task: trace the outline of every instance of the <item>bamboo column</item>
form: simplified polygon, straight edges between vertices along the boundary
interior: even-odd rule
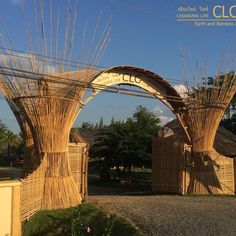
[[[23,114],[29,121],[29,123],[32,128],[33,140],[37,143],[36,147],[46,161],[46,169],[42,202],[42,209],[51,209],[64,208],[76,205],[80,203],[82,199],[79,193],[72,176],[68,156],[68,147],[69,133],[73,123],[78,107],[78,102],[70,99],[54,97],[35,97],[33,98],[17,98],[13,101],[20,107]],[[33,101],[36,107],[32,110],[30,105]]]
[[[192,160],[193,164],[190,175],[190,181],[188,189],[188,193],[193,194],[217,194],[222,191],[221,186],[215,172],[216,165],[215,160],[217,153],[213,147],[215,137],[217,129],[227,107],[236,91],[236,84],[235,75],[226,75],[222,80],[222,76],[217,78],[212,87],[203,87],[195,88],[187,99],[186,104],[187,109],[184,118],[185,122],[187,125],[191,140],[192,148]]]

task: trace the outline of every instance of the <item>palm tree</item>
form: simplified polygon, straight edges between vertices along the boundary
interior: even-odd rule
[[[19,144],[20,140],[19,142],[19,138],[16,134],[9,130],[7,130],[5,136],[5,143],[7,143],[7,157],[9,161],[10,159],[10,155],[11,147],[15,145]],[[11,164],[12,166],[12,162],[11,160]]]

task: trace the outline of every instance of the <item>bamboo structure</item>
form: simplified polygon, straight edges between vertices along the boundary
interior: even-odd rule
[[[99,16],[90,44],[86,47],[87,38],[86,25],[83,35],[77,62],[73,63],[74,42],[77,20],[77,8],[67,3],[65,19],[61,19],[60,7],[58,5],[57,13],[53,16],[52,0],[48,1],[50,8],[50,14],[48,18],[44,14],[45,2],[41,0],[37,9],[37,2],[34,0],[35,27],[36,43],[32,43],[31,33],[25,17],[25,29],[27,52],[23,55],[11,49],[8,41],[1,35],[5,49],[0,52],[0,86],[21,127],[27,149],[26,155],[25,168],[29,170],[26,177],[23,192],[30,192],[32,187],[38,190],[32,192],[31,201],[24,205],[24,209],[54,209],[70,207],[79,204],[87,192],[86,178],[87,168],[87,153],[80,150],[86,150],[83,145],[79,151],[76,146],[71,147],[71,152],[81,156],[79,168],[76,157],[69,158],[69,137],[71,128],[76,118],[83,107],[88,102],[100,91],[107,90],[113,92],[118,92],[117,88],[111,87],[118,84],[126,84],[138,86],[144,89],[154,97],[159,99],[175,113],[184,131],[186,141],[191,150],[190,160],[191,164],[186,169],[186,162],[182,155],[185,151],[185,145],[179,145],[173,140],[173,149],[166,151],[166,160],[159,163],[163,168],[163,175],[170,179],[171,191],[194,194],[216,194],[225,192],[220,182],[221,172],[215,173],[215,167],[219,154],[214,150],[213,145],[217,128],[226,108],[236,91],[236,83],[235,74],[227,74],[222,80],[222,76],[218,76],[212,86],[198,86],[191,91],[186,98],[182,99],[169,83],[156,74],[144,69],[127,66],[119,66],[98,71],[96,67],[109,41],[110,30],[108,22],[100,37],[96,40],[99,22],[101,17]],[[83,101],[88,86],[93,87],[93,94]],[[164,192],[167,188],[163,184],[163,176],[159,175],[160,182],[159,186]],[[133,95],[151,98],[145,93],[137,92]],[[167,146],[171,143],[159,142],[161,146]],[[168,159],[173,166],[167,169]],[[177,159],[171,158],[176,150]],[[65,29],[60,33],[62,21]],[[123,89],[121,93],[126,94],[130,92]],[[64,35],[64,40],[62,44],[60,35]],[[110,75],[110,82],[106,79]],[[38,183],[32,186],[33,181]],[[179,162],[179,167],[174,169]],[[48,21],[49,26],[45,27]],[[220,157],[225,162],[224,157]],[[27,213],[22,213],[25,217]],[[178,178],[174,179],[177,174]]]
[[[31,161],[31,156],[27,156],[26,158],[30,158],[25,166],[25,174],[22,180],[21,195],[21,221],[28,219],[38,211],[42,209],[42,204],[43,188],[45,179],[46,165],[45,159],[41,161],[37,168],[32,170]],[[73,178],[76,186],[83,200],[87,198],[88,189],[87,188],[87,176],[88,154],[88,145],[82,137],[77,133],[71,132],[70,137],[68,149],[69,151],[69,160],[71,168]],[[33,159],[36,158],[32,155]],[[33,161],[33,167],[35,164]]]
[[[190,181],[188,188],[188,193],[193,194],[218,194],[221,188],[218,177],[214,173],[214,169],[215,157],[217,154],[213,147],[215,137],[217,129],[226,109],[233,97],[236,91],[236,75],[233,73],[228,73],[223,76],[219,74],[214,81],[212,86],[199,86],[191,91],[186,100],[186,111],[184,118],[186,124],[188,128],[188,133],[191,138],[193,167],[191,168]]]
[[[16,119],[18,123],[22,134],[24,146],[24,164],[23,168],[24,170],[23,175],[26,176],[34,170],[40,165],[40,161],[41,162],[39,153],[35,151],[33,137],[29,126],[27,122],[21,113],[15,105],[11,100],[7,100],[8,103],[11,108]]]
[[[44,10],[44,1],[40,1],[40,14],[38,14],[35,1],[35,23],[37,54],[32,51],[31,34],[26,23],[25,30],[28,51],[24,60],[15,51],[10,50],[6,40],[1,38],[7,49],[0,54],[1,74],[1,86],[3,93],[10,103],[20,111],[23,118],[28,124],[32,134],[35,152],[40,154],[36,158],[40,159],[39,163],[45,163],[45,175],[44,175],[41,205],[42,209],[53,209],[64,208],[76,205],[80,203],[82,199],[72,175],[68,154],[68,147],[69,133],[74,121],[81,106],[80,102],[86,91],[86,86],[81,86],[80,81],[89,81],[90,72],[96,65],[101,57],[109,39],[110,28],[108,23],[97,42],[97,45],[93,46],[95,44],[100,16],[92,36],[91,43],[85,48],[85,38],[83,41],[79,60],[83,62],[82,67],[79,61],[76,66],[78,72],[72,73],[70,68],[75,67],[72,63],[73,44],[76,22],[77,6],[74,6],[74,14],[71,18],[71,7],[68,1],[67,7],[65,28],[64,35],[64,45],[59,47],[58,36],[59,38],[60,10],[59,6],[55,20],[56,28],[56,35],[53,36],[52,1],[50,3],[49,32],[47,31]],[[59,52],[59,48],[64,48],[61,52],[62,58],[58,58]],[[41,27],[42,36],[39,36],[39,24]],[[55,44],[52,43],[53,39],[57,40]],[[56,54],[53,60],[53,52]],[[40,47],[40,41],[43,45]]]
[[[24,147],[25,147],[24,158],[24,169],[21,188],[21,221],[23,221],[30,218],[33,214],[42,209],[41,202],[42,204],[43,185],[45,178],[46,166],[44,161],[41,162],[39,154],[35,152],[32,134],[28,124],[15,105],[9,101],[8,102],[17,120],[23,135]],[[87,176],[88,154],[88,145],[84,139],[77,133],[73,132],[70,132],[69,147],[68,145],[69,153],[69,160],[72,172],[72,175],[79,192],[83,200],[87,198],[88,189],[87,188]]]
[[[88,195],[88,159],[89,145],[87,141],[77,132],[73,131],[73,128],[70,133],[69,154],[70,164],[72,172],[72,175],[74,179],[78,189],[81,195],[83,200],[86,200]]]
[[[178,119],[179,123],[182,128],[182,136],[180,137],[176,134],[168,136],[168,138],[163,138],[154,137],[153,146],[153,190],[161,192],[172,192],[184,194],[235,194],[235,174],[236,170],[234,160],[218,153],[214,148],[214,143],[217,129],[226,109],[236,92],[236,77],[235,73],[231,72],[224,75],[220,74],[213,80],[213,84],[209,85],[207,80],[193,88],[189,88],[189,91],[183,99],[184,105],[176,115]]]
[[[184,195],[189,193],[190,177],[193,168],[194,160],[191,154],[191,146],[185,143],[184,138],[184,134],[176,120],[168,123],[163,131],[161,130],[156,133],[153,138],[152,173],[152,190],[155,192],[180,194]],[[208,160],[204,160],[205,169],[202,169],[202,175],[207,175],[214,178],[215,182],[209,182],[202,178],[202,184],[193,194],[225,194],[234,195],[236,192],[236,180],[235,178],[236,168],[234,164],[235,158],[224,156],[227,151],[222,148],[222,145],[216,145],[223,142],[221,141],[229,142],[230,138],[226,138],[225,134],[220,133],[225,130],[221,126],[217,132],[217,137],[214,143],[214,147],[218,150],[213,149],[211,152],[211,163],[212,168],[207,167],[209,164]],[[231,148],[233,153],[235,154],[236,146]],[[230,143],[224,148],[229,149],[230,147]],[[213,179],[209,177],[209,181]],[[207,193],[206,192],[205,188],[207,189]]]
[[[184,194],[184,187],[185,187],[184,183],[185,171],[184,173],[185,168],[184,149],[184,143],[179,140],[173,132],[169,131],[160,131],[153,136],[152,145],[152,191],[162,193],[173,193]]]
[[[37,212],[37,211],[42,210],[42,198],[44,190],[45,172],[47,167],[46,163],[46,159],[43,159],[34,171],[30,170],[27,169],[27,171],[23,179],[22,178],[21,195],[21,204],[20,202],[21,208],[21,221],[27,220],[28,219]]]

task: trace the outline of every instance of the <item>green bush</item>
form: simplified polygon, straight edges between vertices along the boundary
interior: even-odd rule
[[[98,236],[114,236],[119,235],[126,236],[138,236],[144,235],[135,228],[135,227],[122,217],[115,215],[110,215],[98,208],[92,205],[84,203],[79,206],[67,209],[58,210],[50,211],[41,211],[37,213],[28,221],[23,224],[23,236],[52,236],[56,235],[61,236],[81,236],[85,235]]]

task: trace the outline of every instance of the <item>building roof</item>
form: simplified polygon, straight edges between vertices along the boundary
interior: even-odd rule
[[[236,135],[232,133],[228,130],[221,126],[219,126],[217,132],[214,144],[214,148],[215,148],[217,152],[225,156],[232,157],[236,157]],[[182,129],[181,129],[177,120],[177,119],[174,120],[166,124],[165,127],[170,129],[174,132],[171,134],[176,136],[177,140],[181,141],[179,142],[184,142],[183,133]]]
[[[85,138],[79,133],[77,129],[73,129],[73,127],[70,132],[69,138],[69,142],[72,143],[85,143],[89,144]]]

